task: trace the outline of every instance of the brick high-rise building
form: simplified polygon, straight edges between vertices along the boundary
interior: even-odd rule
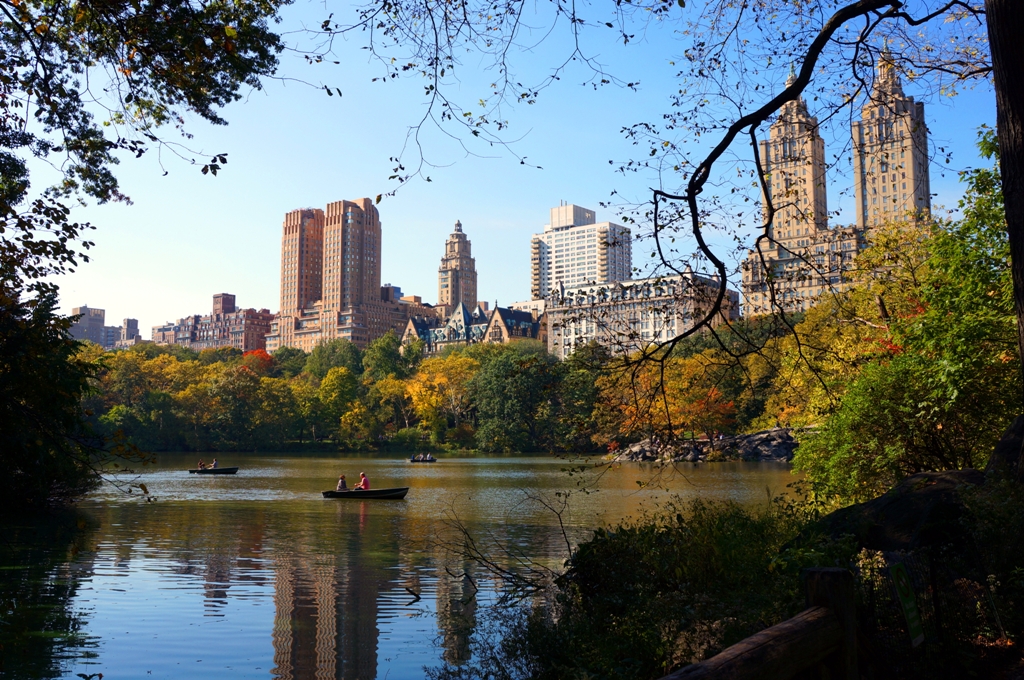
[[[196,351],[226,347],[232,347],[245,351],[266,348],[265,336],[269,331],[274,317],[268,309],[237,309],[234,295],[223,293],[214,296],[212,313],[208,315],[191,315],[163,325],[152,327],[152,341],[158,344],[177,344],[189,347]],[[126,328],[129,320],[125,321]]]
[[[865,228],[886,222],[926,214],[930,211],[930,188],[927,127],[924,116],[924,105],[905,95],[890,54],[885,49],[881,56],[871,97],[862,109],[861,120],[852,123],[855,191],[858,228]]]
[[[460,303],[465,305],[468,309],[475,309],[477,305],[477,274],[475,270],[475,261],[471,254],[471,243],[463,232],[461,222],[457,220],[453,232],[447,240],[438,275],[438,313],[443,319],[451,314]]]
[[[268,352],[287,346],[310,351],[317,345],[335,339],[347,339],[362,348],[391,330],[401,333],[410,314],[430,314],[433,308],[423,304],[414,296],[401,297],[400,290],[390,285],[381,286],[381,265],[382,235],[379,215],[372,199],[364,198],[353,201],[342,200],[328,204],[325,211],[306,210],[290,212],[285,219],[282,249],[288,248],[300,218],[294,216],[297,212],[307,216],[307,252],[322,252],[319,262],[312,256],[301,262],[296,252],[282,253],[281,287],[282,307],[271,326],[266,345]],[[310,280],[320,278],[319,297],[315,299],[289,291],[300,286],[292,271],[300,268]],[[316,213],[322,215],[323,226],[318,238],[315,227]],[[310,282],[307,291],[317,290]]]
[[[283,229],[281,255],[281,275],[280,308],[282,312],[303,309],[310,306],[321,298],[322,290],[323,234],[325,217],[323,211],[318,209],[299,209],[286,213]]]

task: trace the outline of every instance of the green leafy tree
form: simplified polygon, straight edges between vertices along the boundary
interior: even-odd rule
[[[363,369],[363,362],[362,353],[358,347],[346,339],[339,339],[319,344],[309,353],[305,366],[305,371],[322,380],[332,367],[346,367],[353,376],[361,376]]]
[[[583,452],[593,450],[599,429],[597,413],[601,400],[598,380],[607,368],[610,357],[607,348],[593,342],[577,348],[564,362],[559,390],[559,410],[557,430],[557,447],[562,450]]]
[[[346,367],[340,366],[331,368],[320,384],[318,394],[324,417],[328,423],[331,431],[337,432],[341,417],[349,411],[358,394],[358,380]]]
[[[963,220],[938,226],[925,245],[929,254],[921,287],[912,293],[917,307],[891,320],[888,333],[879,341],[887,352],[861,369],[833,413],[821,427],[805,436],[794,460],[824,492],[848,498],[867,498],[884,491],[904,476],[920,471],[983,466],[1000,434],[1018,412],[1021,383],[1008,244],[1005,239],[998,169],[981,169],[963,176],[969,187],[961,205]],[[981,147],[991,155],[994,150],[989,141]]]
[[[5,473],[0,484],[0,510],[35,508],[51,503],[72,500],[92,487],[99,480],[94,470],[107,459],[87,425],[80,403],[88,391],[94,367],[78,358],[79,344],[68,337],[71,320],[56,314],[57,296],[55,286],[37,283],[25,289],[16,279],[0,277],[0,457]]]
[[[471,394],[478,410],[477,446],[483,451],[519,452],[553,449],[560,368],[557,359],[526,341],[520,341],[503,346],[484,363],[473,378],[471,384]]]
[[[276,366],[274,370],[273,377],[292,378],[303,372],[308,358],[308,355],[301,349],[289,347],[283,347],[272,353]]]
[[[392,330],[371,342],[363,354],[364,381],[377,382],[389,376],[404,379],[410,375],[412,368],[410,361],[403,356],[401,340]]]

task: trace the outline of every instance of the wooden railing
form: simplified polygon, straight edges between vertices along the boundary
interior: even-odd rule
[[[706,661],[686,667],[666,676],[661,680],[786,680],[801,674],[802,678],[825,677],[835,680],[858,680],[856,650],[856,624],[853,574],[844,568],[807,569],[803,573],[807,608],[795,616],[745,639]]]

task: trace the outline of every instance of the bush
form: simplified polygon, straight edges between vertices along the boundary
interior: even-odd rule
[[[804,607],[798,571],[805,566],[849,566],[856,552],[852,543],[800,535],[817,515],[805,506],[777,498],[758,510],[748,510],[734,503],[712,503],[696,500],[684,506],[671,506],[665,515],[607,531],[599,530],[571,556],[565,573],[556,580],[551,606],[540,605],[509,619],[500,641],[492,635],[480,641],[479,668],[448,668],[433,671],[434,678],[498,677],[486,670],[504,665],[494,660],[506,658],[506,667],[523,668],[522,674],[505,676],[544,679],[583,678],[657,678],[681,666],[708,658],[727,646],[795,614]]]

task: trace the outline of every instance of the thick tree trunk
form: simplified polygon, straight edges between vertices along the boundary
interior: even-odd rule
[[[1018,330],[1018,343],[1022,358],[1024,358],[1024,39],[1024,3],[1020,0],[985,0],[986,16],[992,58],[997,112],[997,131],[1000,153],[1000,161],[1008,237],[1011,250],[1011,265]],[[1021,399],[1024,412],[1024,395],[1018,395]]]

